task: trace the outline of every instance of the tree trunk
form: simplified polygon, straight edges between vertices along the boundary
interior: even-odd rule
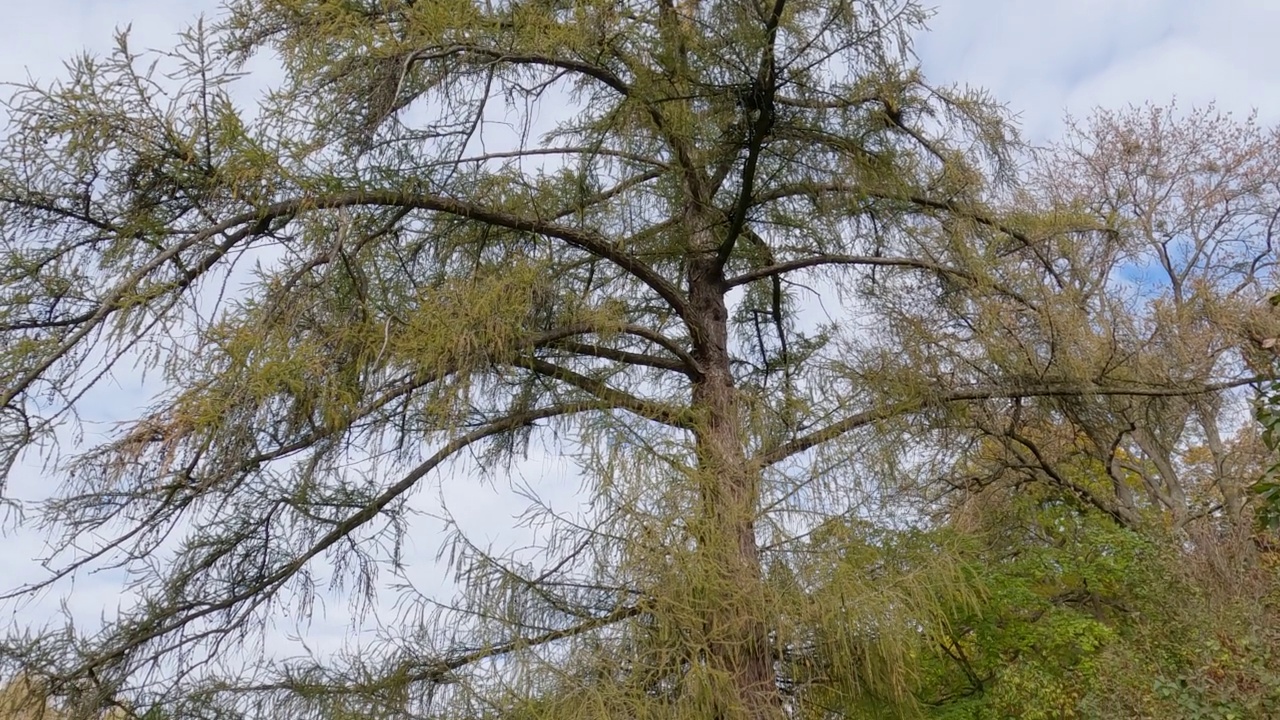
[[[695,339],[695,356],[705,372],[694,382],[692,404],[695,413],[698,471],[702,502],[698,533],[700,569],[705,584],[698,596],[702,598],[709,668],[719,683],[729,684],[713,689],[717,719],[772,720],[783,717],[774,671],[766,616],[767,605],[754,526],[760,491],[758,470],[751,467],[744,451],[741,420],[727,346],[727,310],[724,299],[723,274],[713,254],[689,261],[690,306],[700,331]]]

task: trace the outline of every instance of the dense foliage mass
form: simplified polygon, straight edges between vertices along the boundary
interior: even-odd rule
[[[1280,649],[1274,623],[1275,405],[1269,392],[1280,334],[1274,230],[1280,210],[1280,135],[1248,118],[1158,106],[1093,114],[1049,148],[1025,147],[1000,105],[979,91],[929,85],[909,51],[928,14],[911,0],[233,0],[217,23],[193,27],[169,53],[82,57],[54,84],[23,86],[10,100],[0,168],[0,458],[10,480],[42,458],[61,484],[20,519],[52,533],[47,578],[4,595],[15,604],[61,591],[86,572],[126,569],[131,593],[117,617],[14,630],[0,640],[0,673],[17,677],[12,693],[67,717],[294,718],[871,718],[1268,717],[1280,712]],[[501,554],[458,532],[445,549],[459,585],[456,598],[428,598],[408,581],[407,559],[424,487],[500,479],[529,452],[572,459],[589,511],[574,514],[534,501],[538,547]],[[395,607],[377,639],[353,638],[347,651],[284,659],[260,642],[284,620],[308,617],[334,591],[362,608]],[[162,388],[100,443],[82,433],[88,395],[136,363]],[[249,62],[277,61],[283,77],[253,105],[238,90]]]

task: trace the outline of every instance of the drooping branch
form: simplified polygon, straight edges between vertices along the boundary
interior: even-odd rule
[[[976,285],[987,285],[1031,308],[1037,307],[1024,295],[1005,285],[964,270],[925,260],[905,257],[862,256],[858,255],[825,254],[817,256],[792,260],[755,269],[725,280],[726,287],[734,287],[804,269],[828,265],[874,266],[915,268],[952,276],[966,280]]]
[[[412,681],[432,680],[443,677],[449,672],[480,661],[515,651],[539,646],[560,640],[566,639],[604,628],[630,618],[638,616],[645,612],[644,605],[624,605],[607,614],[564,629],[550,631],[531,638],[521,638],[435,663],[426,664],[419,668],[408,670],[408,678]]]
[[[608,404],[593,401],[567,403],[509,414],[454,438],[359,510],[333,525],[332,529],[291,561],[247,586],[220,598],[195,600],[189,599],[152,610],[158,615],[138,627],[140,632],[126,637],[118,637],[115,646],[93,657],[66,674],[65,680],[91,676],[101,670],[126,659],[128,655],[147,644],[201,619],[217,615],[230,616],[237,607],[245,603],[258,607],[277,592],[309,563],[371,520],[435,469],[464,449],[487,438],[520,429],[536,421],[585,412],[611,409]],[[181,588],[170,588],[174,596],[181,597]]]
[[[622,605],[608,613],[565,628],[553,630],[531,637],[514,638],[505,642],[487,646],[452,656],[425,662],[421,661],[402,663],[394,677],[408,683],[423,682],[441,683],[447,681],[451,673],[469,666],[515,652],[534,648],[606,628],[644,613],[647,609],[642,605]],[[326,685],[302,682],[280,682],[234,688],[239,692],[268,692],[283,691],[311,695],[331,693],[348,696],[354,692],[376,690],[376,687],[364,687],[347,682],[339,685]]]
[[[1011,428],[1005,431],[1005,436],[1030,452],[1035,460],[1035,466],[1049,478],[1056,485],[1068,491],[1082,501],[1102,512],[1122,528],[1135,529],[1138,525],[1139,519],[1130,509],[1118,504],[1112,504],[1080,484],[1062,475],[1053,466],[1037,443]]]
[[[149,487],[159,505],[147,515],[146,525],[157,524],[164,519],[178,516],[202,494],[223,488],[268,463],[286,458],[329,441],[389,405],[433,383],[443,381],[460,370],[459,366],[447,365],[424,375],[412,375],[387,384],[374,396],[341,418],[311,429],[300,436],[281,439],[277,445],[238,457],[234,463],[217,465],[215,472],[196,481],[192,476],[197,460],[177,471],[172,482],[159,482]],[[162,446],[173,441],[171,436],[148,429],[167,426],[172,422],[164,414],[144,416],[122,439],[95,451],[89,458],[88,465],[112,461],[106,457],[137,454],[142,446],[151,444]],[[0,595],[0,600],[9,599],[48,587],[95,561],[101,559],[138,534],[140,528],[128,532],[88,553],[81,554],[75,561],[54,570],[40,582]],[[590,324],[573,324],[529,335],[513,342],[511,348],[515,352],[544,347],[558,347],[569,338],[598,332],[598,328]],[[643,411],[645,402],[579,376],[574,377],[599,397],[610,396],[630,409]],[[686,373],[691,371],[678,361],[643,355],[655,365]],[[672,342],[660,334],[630,327],[630,333]],[[600,347],[579,342],[572,350]],[[569,373],[565,371],[559,379],[564,380]],[[667,411],[648,408],[659,414]]]
[[[752,459],[758,467],[768,467],[795,455],[836,439],[849,432],[876,422],[927,409],[941,407],[952,403],[979,400],[1030,398],[1036,397],[1114,396],[1181,397],[1200,395],[1263,382],[1270,378],[1255,376],[1234,380],[1188,387],[1118,386],[1105,386],[1076,383],[1051,383],[1020,386],[976,386],[926,394],[918,398],[891,403],[881,407],[862,411],[802,436],[762,451]]]
[[[186,288],[211,269],[237,245],[256,234],[267,232],[273,219],[292,215],[292,211],[286,210],[267,218],[252,215],[226,221],[195,234],[152,258],[115,286],[99,303],[97,308],[85,319],[83,324],[72,333],[33,367],[14,381],[0,393],[0,407],[6,407],[49,369],[101,326],[105,320],[121,309],[136,303],[136,299],[129,297],[150,274],[188,249],[240,225],[247,226],[225,237],[224,241],[184,272],[182,277],[159,288],[148,288],[148,293],[155,296],[174,290]]]

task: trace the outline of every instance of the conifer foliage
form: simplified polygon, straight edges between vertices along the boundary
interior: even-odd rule
[[[1214,366],[1198,377],[1135,374],[1127,365],[1025,364],[977,327],[1053,316],[1047,284],[1074,234],[1118,231],[1078,202],[1020,191],[1013,169],[1025,154],[1000,107],[980,92],[927,84],[908,48],[928,14],[910,0],[234,0],[216,23],[197,25],[164,55],[137,54],[123,34],[114,55],[74,60],[61,82],[23,87],[9,103],[10,131],[0,148],[0,452],[4,468],[44,451],[62,485],[33,515],[56,540],[47,584],[12,589],[18,600],[93,568],[127,568],[135,598],[101,628],[16,631],[0,645],[0,669],[40,678],[87,717],[108,706],[163,707],[170,717],[838,718],[861,697],[912,703],[914,644],[975,603],[972,579],[942,536],[891,540],[867,519],[883,511],[910,525],[938,507],[913,479],[950,474],[963,437],[1036,400],[1197,397],[1250,379],[1242,367]],[[592,509],[588,524],[545,510],[538,559],[497,555],[459,535],[448,549],[460,591],[448,604],[431,604],[394,578],[416,519],[406,503],[437,482],[473,482],[544,446],[577,462]],[[257,662],[260,635],[282,615],[306,615],[331,587],[400,609],[381,640],[338,655]],[[105,442],[51,445],[75,425],[84,392],[139,362],[167,388]],[[271,90],[247,108],[243,69],[277,62],[284,72]],[[1028,449],[1001,462],[1025,466]]]

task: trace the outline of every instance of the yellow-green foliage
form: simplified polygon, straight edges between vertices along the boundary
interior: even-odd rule
[[[1270,710],[1271,637],[1246,600],[1216,596],[1209,581],[1174,573],[1181,560],[1248,525],[1248,502],[1228,491],[1255,467],[1249,435],[1213,436],[1223,373],[1240,369],[1231,348],[1268,325],[1246,296],[1217,297],[1225,257],[1268,256],[1271,240],[1228,238],[1194,255],[1210,265],[1179,297],[1134,298],[1105,284],[1139,262],[1143,218],[1097,217],[1121,183],[1024,178],[1043,156],[1019,144],[1006,112],[983,92],[928,85],[909,51],[929,12],[918,3],[871,0],[229,0],[224,16],[186,32],[154,73],[122,35],[115,54],[70,62],[67,82],[16,91],[0,157],[0,469],[43,451],[56,491],[31,514],[51,536],[49,584],[0,596],[41,598],[89,570],[123,571],[131,593],[99,629],[53,626],[0,636],[0,673],[39,667],[65,696],[86,683],[204,717],[831,720],[838,717],[1079,718],[1197,707],[1221,713]],[[529,499],[528,546],[506,549],[471,539],[424,486],[504,477]],[[344,652],[257,661],[282,618],[304,619],[342,594],[359,610],[395,610]],[[133,361],[159,385],[148,409],[111,408],[106,439],[88,397]],[[418,585],[433,538],[416,524],[424,509],[443,523],[453,599]],[[255,55],[284,67],[252,113],[238,109],[229,87]],[[1227,200],[1241,232],[1269,225],[1279,198],[1257,195]],[[1249,633],[1216,634],[1167,599],[1184,592]],[[1081,160],[1083,140],[1061,156],[1066,176],[1145,164]],[[556,505],[519,483],[545,452]],[[1243,360],[1270,363],[1264,337]],[[1193,487],[1175,499],[1177,468]]]

